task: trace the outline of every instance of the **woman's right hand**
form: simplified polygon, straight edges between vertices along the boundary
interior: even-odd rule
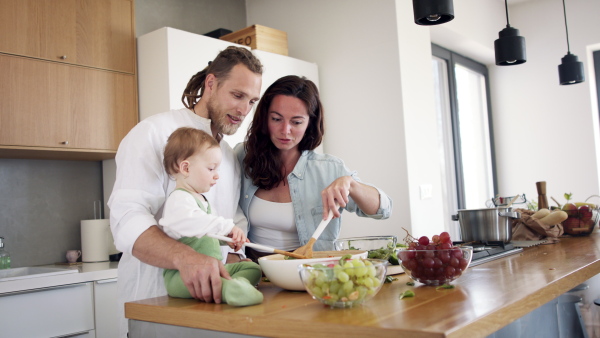
[[[333,213],[333,218],[337,218],[341,216],[339,209],[339,207],[345,207],[349,200],[349,196],[352,184],[356,182],[351,176],[342,176],[335,180],[321,192],[323,205],[323,220],[327,219],[330,209]]]

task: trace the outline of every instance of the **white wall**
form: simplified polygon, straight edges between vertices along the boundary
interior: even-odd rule
[[[519,29],[527,42],[527,63],[512,67],[489,67],[495,80],[492,93],[498,164],[498,174],[501,194],[512,194],[523,192],[537,200],[535,182],[545,180],[549,196],[553,196],[562,203],[564,192],[572,192],[575,200],[581,201],[593,194],[599,194],[598,163],[598,141],[594,137],[598,130],[597,105],[591,101],[597,99],[590,94],[594,81],[589,77],[593,66],[586,47],[600,43],[600,21],[591,18],[592,13],[600,13],[600,1],[576,0],[566,1],[571,52],[579,57],[586,71],[586,82],[573,85],[559,86],[558,67],[567,50],[562,1],[537,1],[516,4],[511,11],[511,25]]]

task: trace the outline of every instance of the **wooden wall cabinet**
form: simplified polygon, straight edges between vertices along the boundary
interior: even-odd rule
[[[101,160],[114,158],[120,141],[138,121],[137,104],[137,81],[135,67],[135,43],[133,9],[133,0],[0,0],[0,31],[8,33],[0,35],[0,116],[0,157],[88,160]]]
[[[0,0],[0,31],[9,33],[0,35],[0,52],[38,58],[65,63],[75,64],[130,73],[135,72],[135,55],[133,17],[133,5],[132,0]]]

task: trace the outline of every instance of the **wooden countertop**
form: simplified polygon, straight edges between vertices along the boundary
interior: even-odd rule
[[[264,303],[255,306],[238,308],[227,305],[202,303],[195,300],[171,298],[167,296],[133,302],[125,304],[126,318],[158,323],[259,336],[298,337],[302,336],[329,337],[340,334],[351,337],[364,337],[368,336],[389,337],[407,336],[414,337],[444,337],[487,336],[592,277],[600,272],[600,232],[595,232],[589,237],[564,238],[558,243],[527,248],[520,254],[510,256],[469,268],[463,276],[454,282],[455,289],[440,290],[418,283],[414,286],[406,285],[410,278],[404,274],[396,275],[398,280],[390,284],[385,284],[375,297],[361,306],[350,309],[331,309],[312,299],[307,293],[286,291],[268,283],[261,283],[258,288],[264,293]],[[413,289],[415,297],[400,300],[398,296],[407,289]]]

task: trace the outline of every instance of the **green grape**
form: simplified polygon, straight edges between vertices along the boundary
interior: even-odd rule
[[[367,272],[367,276],[372,277],[374,277],[376,274],[376,270],[374,266],[370,266],[366,268],[368,269]]]
[[[321,288],[317,286],[314,287],[310,289],[310,290],[313,295],[320,298],[324,296],[324,294]]]
[[[348,282],[350,278],[348,274],[346,272],[342,271],[341,271],[337,273],[337,278],[340,282],[344,283]]]
[[[346,281],[343,285],[342,288],[347,294],[350,294],[354,288],[354,282],[349,280],[350,281]]]
[[[364,267],[359,267],[355,268],[355,275],[358,277],[362,277],[368,274],[368,268]]]
[[[333,281],[329,286],[329,291],[334,294],[337,293],[340,288],[340,284],[336,281]]]
[[[354,267],[364,267],[365,265],[365,264],[362,260],[356,259],[354,260],[351,261],[351,262]]]
[[[371,278],[365,278],[363,284],[364,285],[369,288],[372,288],[374,286],[373,279]]]
[[[365,286],[359,286],[358,285],[357,290],[359,293],[359,299],[363,299],[366,295],[368,290]]]

